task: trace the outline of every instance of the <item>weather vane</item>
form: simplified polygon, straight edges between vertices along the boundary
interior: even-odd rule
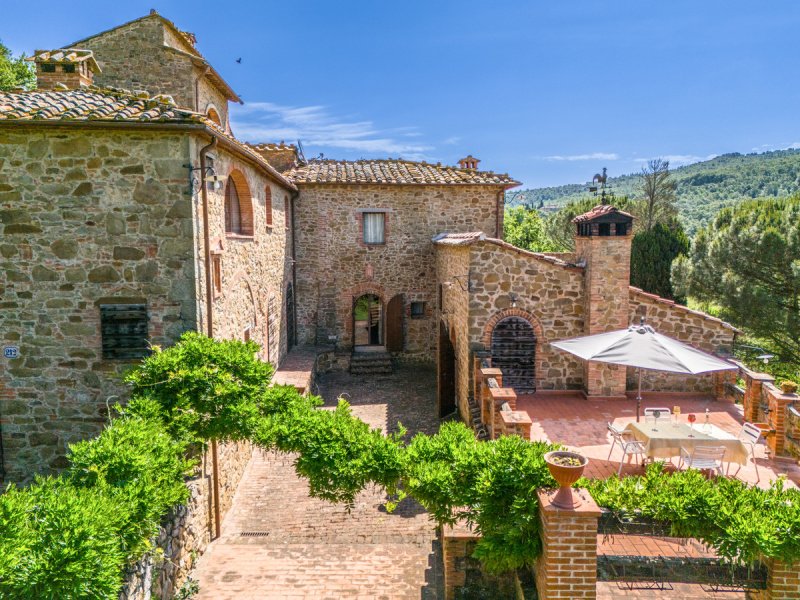
[[[592,183],[588,189],[597,196],[599,183],[599,186],[602,205],[607,205],[614,197],[613,192],[609,191],[608,194],[606,190],[607,182],[607,168],[602,168],[602,174],[598,173],[594,175]]]

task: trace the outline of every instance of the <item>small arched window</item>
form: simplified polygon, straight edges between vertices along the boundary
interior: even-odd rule
[[[222,128],[222,124],[220,116],[216,109],[213,107],[209,107],[207,110],[207,117],[216,124]]]
[[[272,204],[272,197],[271,188],[268,184],[265,191],[265,201],[266,219],[266,223],[268,227],[272,227],[273,223]]]
[[[253,225],[252,202],[245,178],[237,171],[233,171],[229,177],[226,185],[224,210],[225,214],[225,233],[253,236]]]

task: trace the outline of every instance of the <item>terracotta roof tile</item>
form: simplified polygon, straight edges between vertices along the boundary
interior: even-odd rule
[[[478,240],[483,239],[487,236],[482,232],[468,232],[466,233],[441,233],[435,236],[432,240],[433,243],[439,245],[450,245],[454,246],[469,245]]]
[[[16,93],[0,92],[0,120],[81,120],[148,121],[189,121],[204,122],[207,120],[197,113],[177,107],[171,97],[162,95],[152,97],[146,93],[133,93],[123,90],[89,87],[73,90],[35,91]]]
[[[590,221],[598,217],[608,214],[614,213],[633,218],[633,216],[626,212],[620,210],[612,205],[602,205],[602,204],[594,207],[585,213],[577,216],[573,219],[573,223],[578,223]]]
[[[5,121],[51,121],[85,123],[122,122],[145,123],[193,123],[204,126],[213,131],[217,136],[226,140],[237,150],[253,159],[270,173],[273,178],[290,189],[296,189],[293,183],[268,163],[261,155],[226,132],[216,123],[204,115],[185,109],[178,108],[171,97],[165,95],[151,96],[146,92],[134,92],[111,88],[87,87],[73,90],[35,91],[16,93],[0,92],[0,125]]]
[[[399,159],[341,161],[333,160],[314,160],[289,170],[284,174],[296,183],[385,184],[414,185],[495,185],[509,188],[520,184],[507,175],[484,171],[479,171],[423,162],[416,162]]]
[[[33,56],[26,59],[27,61],[36,62],[64,64],[77,64],[83,62],[88,62],[89,67],[93,72],[98,73],[101,71],[97,63],[91,50],[75,48],[64,48],[53,50],[36,50]]]
[[[553,255],[544,253],[532,252],[515,246],[502,240],[486,236],[483,232],[469,232],[465,233],[441,233],[431,239],[434,245],[457,246],[465,246],[470,245],[478,241],[497,246],[513,251],[521,255],[564,268],[581,271],[583,267],[573,264]]]

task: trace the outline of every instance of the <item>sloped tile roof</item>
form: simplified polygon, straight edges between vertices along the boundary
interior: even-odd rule
[[[287,171],[285,175],[296,183],[385,184],[416,185],[495,185],[509,188],[520,184],[508,175],[442,165],[396,159],[378,160],[339,161],[335,160],[313,160]]]
[[[611,214],[617,214],[628,217],[633,218],[633,216],[626,212],[622,211],[611,205],[605,205],[601,204],[594,207],[590,210],[580,215],[576,216],[573,220],[574,223],[578,223],[590,221],[601,216]]]
[[[257,151],[266,151],[270,152],[283,151],[290,150],[297,151],[297,146],[293,144],[286,144],[283,142],[279,143],[244,143],[249,147]]]
[[[226,132],[220,126],[204,115],[185,109],[178,108],[170,96],[163,95],[151,96],[146,92],[134,92],[112,88],[85,87],[73,90],[36,91],[24,92],[0,92],[0,124],[13,121],[85,123],[89,122],[100,123],[122,122],[135,123],[153,123],[196,124],[204,126],[212,131],[214,135],[223,140],[238,152],[254,160],[277,181],[290,189],[296,189],[295,185],[266,161],[261,155]]]
[[[161,95],[152,97],[146,93],[135,94],[122,90],[89,87],[72,90],[38,91],[16,93],[0,92],[0,120],[96,120],[141,122],[146,121],[162,122],[167,121],[193,121],[205,123],[206,119],[202,115],[177,107],[171,97]]]
[[[433,244],[440,245],[462,246],[472,244],[475,240],[485,239],[486,235],[482,232],[468,232],[464,233],[441,233],[435,236],[432,240]]]

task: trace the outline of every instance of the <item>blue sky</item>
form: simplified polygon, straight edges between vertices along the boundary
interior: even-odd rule
[[[549,1],[330,1],[112,2],[105,1],[50,3],[34,11],[19,1],[3,7],[0,39],[15,52],[58,46],[143,15],[152,7],[198,37],[198,47],[246,102],[232,113],[234,132],[247,141],[302,140],[308,157],[320,154],[334,158],[400,157],[452,163],[469,152],[482,159],[481,168],[510,173],[529,187],[584,182],[605,165],[613,175],[638,171],[644,160],[661,155],[678,165],[727,152],[752,152],[800,145],[800,79],[797,41],[800,28],[800,2],[789,0],[672,0],[668,2],[555,0]]]

